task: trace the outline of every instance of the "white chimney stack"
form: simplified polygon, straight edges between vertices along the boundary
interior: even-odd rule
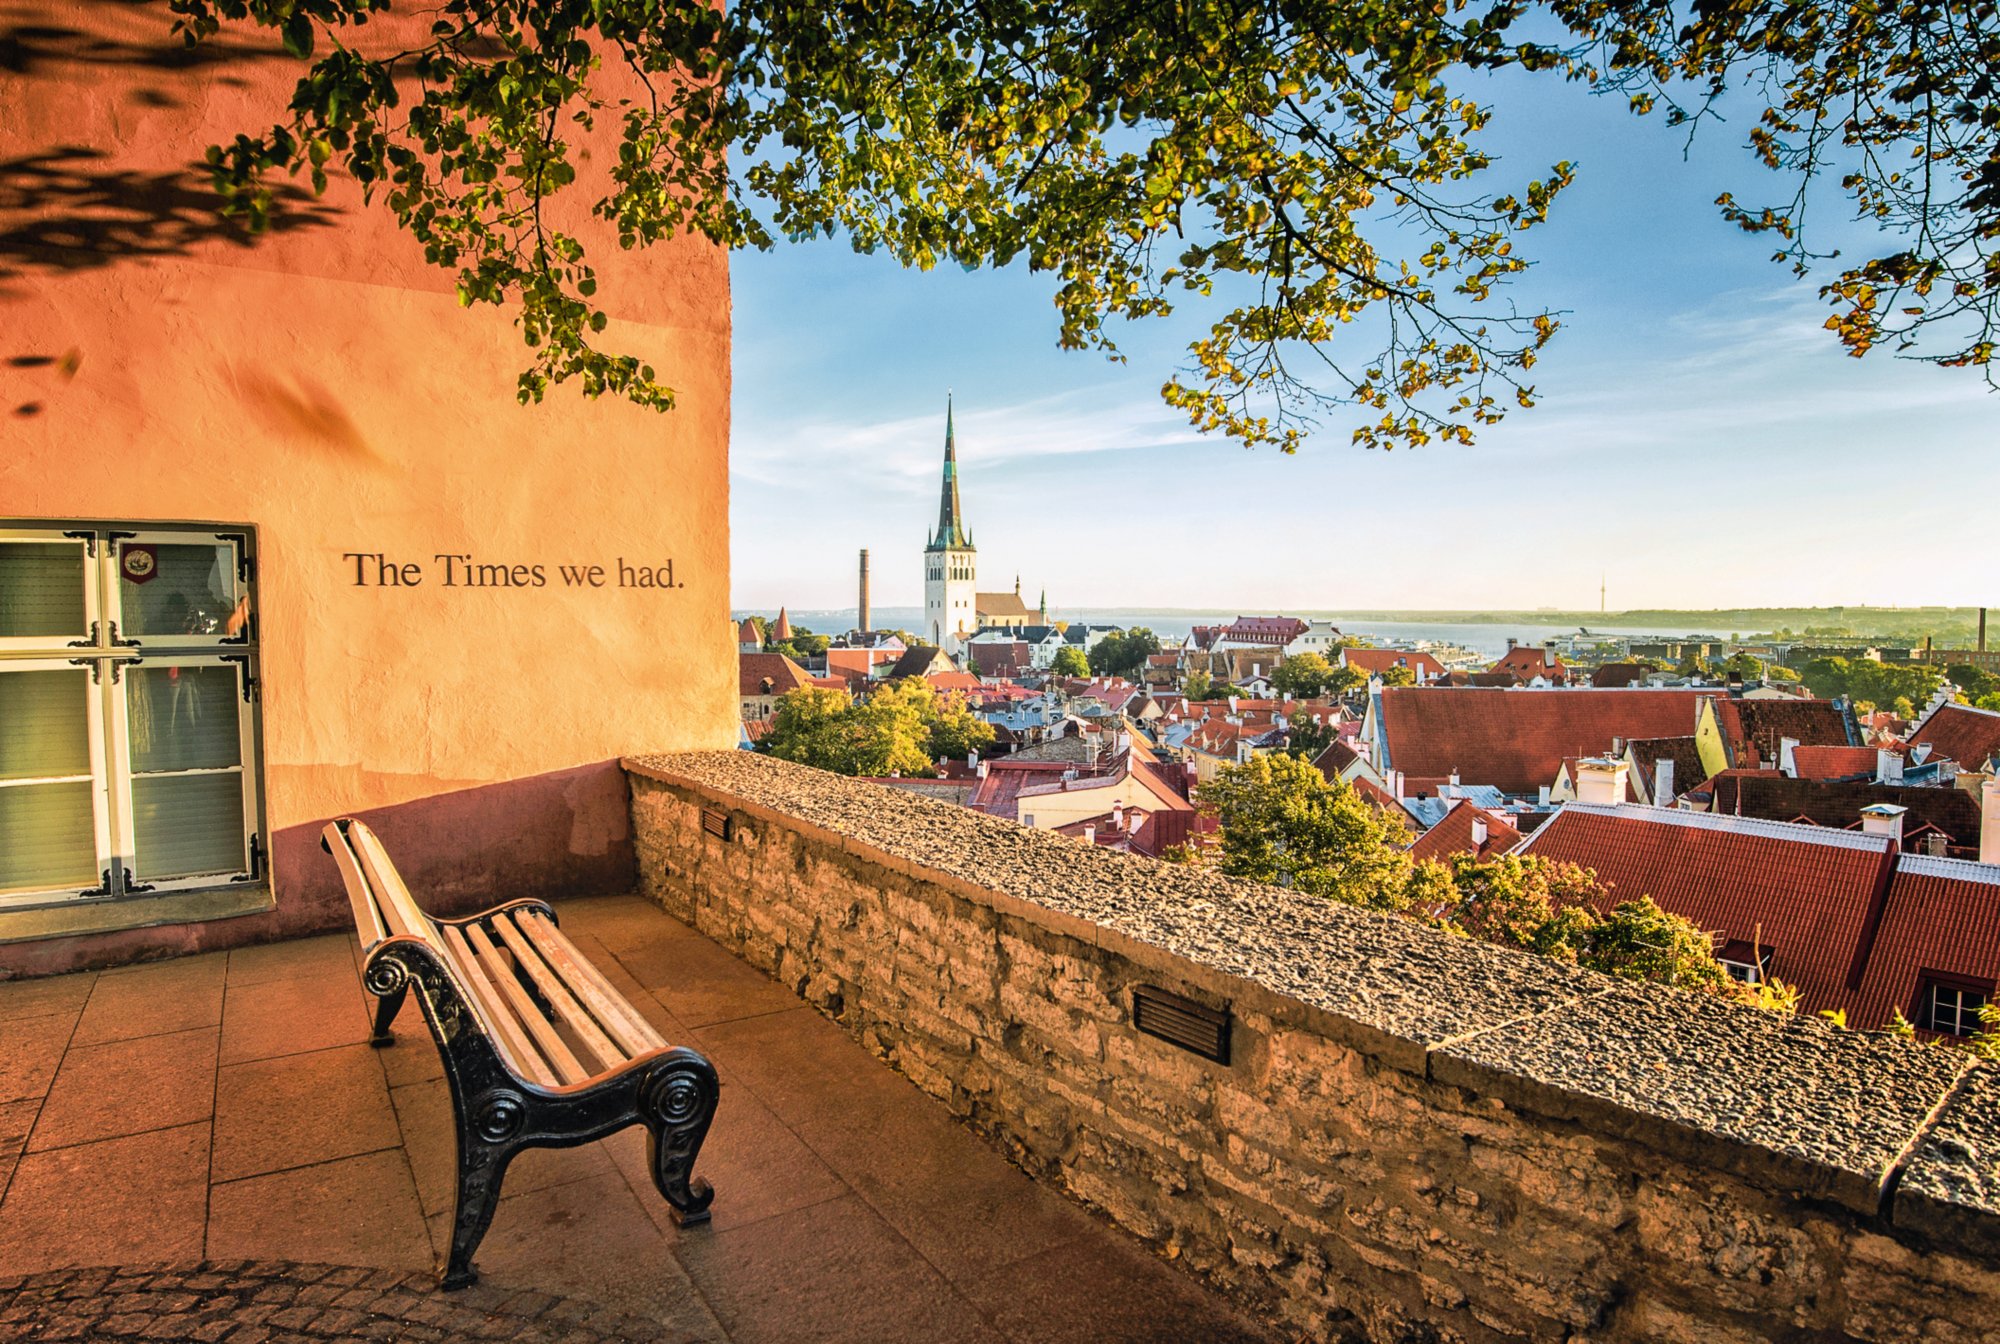
[[[1093,845],[1095,842],[1095,826],[1086,824],[1083,829],[1083,841],[1088,845]]]
[[[1660,758],[1655,765],[1654,795],[1653,802],[1655,806],[1666,807],[1673,805],[1675,797],[1675,764],[1672,758]]]
[[[1782,737],[1780,743],[1778,768],[1786,777],[1797,777],[1795,753],[1800,743],[1799,739],[1788,737]]]
[[[1577,762],[1576,781],[1577,802],[1618,807],[1625,800],[1629,768],[1624,761],[1606,757],[1582,758]]]
[[[1875,804],[1861,809],[1862,828],[1865,834],[1889,836],[1897,848],[1901,849],[1905,815],[1908,809],[1894,804]]]
[[[1113,829],[1123,829],[1124,817],[1124,805],[1122,800],[1114,801],[1111,815]]]
[[[1901,754],[1885,748],[1877,748],[1876,782],[1887,785],[1901,785],[1903,778],[1904,759]]]
[[[1471,822],[1471,839],[1475,850],[1482,849],[1487,843],[1489,836],[1489,828],[1487,820],[1482,814],[1473,818]]]
[[[1982,824],[1980,846],[1980,862],[1990,864],[2000,864],[2000,777],[1986,780],[1983,787]]]

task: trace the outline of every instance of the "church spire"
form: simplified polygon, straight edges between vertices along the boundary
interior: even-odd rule
[[[938,530],[932,546],[937,549],[969,549],[971,544],[964,527],[959,495],[952,404],[948,394],[946,445],[942,479]]]

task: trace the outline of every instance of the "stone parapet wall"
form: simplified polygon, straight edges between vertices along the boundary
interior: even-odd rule
[[[783,981],[1041,1178],[1068,1190],[1293,1336],[1363,1340],[2000,1340],[2000,1072],[1964,1056],[1598,975],[1272,888],[1103,851],[930,800],[741,753],[697,753],[627,761],[641,879],[648,897]],[[1134,1029],[1134,988],[1150,985],[1231,1015],[1226,1065]]]

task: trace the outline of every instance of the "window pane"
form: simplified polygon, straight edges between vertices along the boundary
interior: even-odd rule
[[[236,772],[222,774],[138,777],[132,783],[135,871],[141,881],[165,880],[211,874],[233,874],[243,870],[246,833],[242,811],[242,777]]]
[[[0,787],[0,890],[33,890],[66,887],[81,891],[98,885],[91,781]]]
[[[234,766],[241,764],[238,675],[233,665],[162,667],[142,665],[128,667],[125,676],[131,768],[134,774]]]
[[[0,663],[0,780],[92,774],[88,721],[89,673],[83,669],[7,672]]]
[[[120,542],[118,549],[118,585],[123,615],[121,635],[149,636],[162,641],[177,635],[221,636],[237,601],[234,548],[226,544],[149,544]]]
[[[85,615],[85,559],[82,545],[74,543],[0,542],[0,638],[60,637],[64,640],[87,635]]]

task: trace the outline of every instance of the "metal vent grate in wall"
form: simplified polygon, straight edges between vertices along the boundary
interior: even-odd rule
[[[703,807],[701,811],[701,823],[703,831],[727,842],[732,836],[732,828],[729,816],[724,811]]]
[[[1133,991],[1133,1020],[1137,1030],[1222,1064],[1229,1063],[1230,1013],[1226,1010],[1218,1011],[1154,986],[1138,984]]]

